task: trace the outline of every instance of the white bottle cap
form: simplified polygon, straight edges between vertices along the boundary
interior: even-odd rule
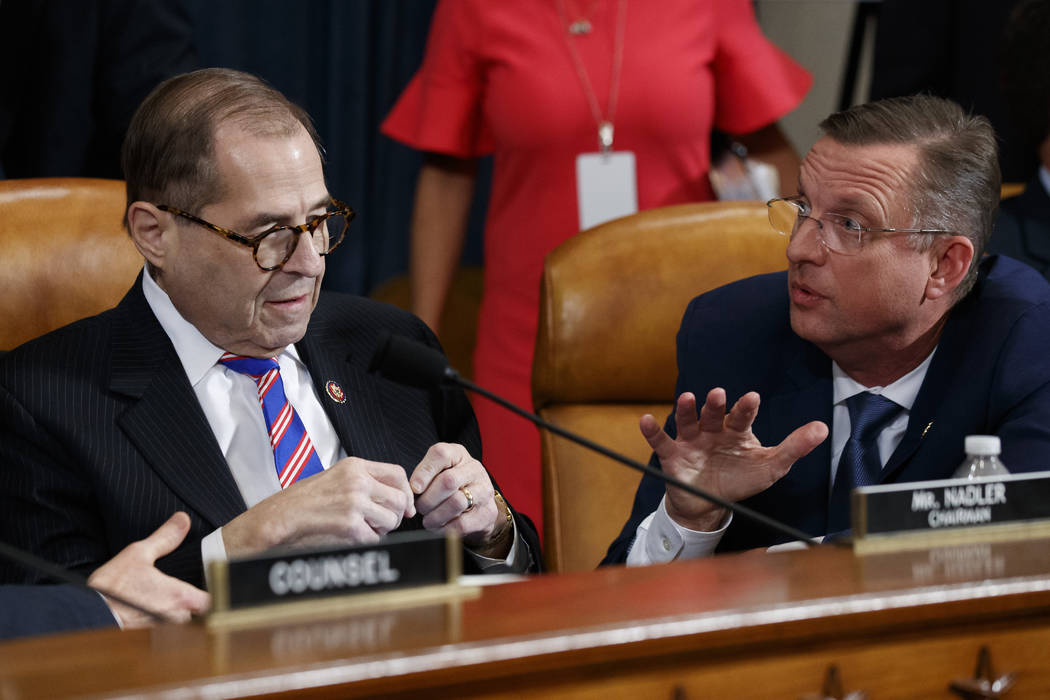
[[[999,455],[1001,451],[1001,445],[999,436],[983,435],[970,435],[965,437],[964,446],[966,453],[972,455]]]

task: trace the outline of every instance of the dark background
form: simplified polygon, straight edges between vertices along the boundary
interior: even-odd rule
[[[147,91],[164,77],[198,67],[223,66],[244,70],[265,78],[311,114],[326,147],[329,191],[359,211],[347,240],[329,259],[325,287],[364,295],[407,268],[408,231],[419,154],[378,134],[379,124],[421,62],[435,0],[5,0],[0,0],[0,177],[65,176],[121,177],[117,157],[126,122]],[[888,0],[857,5],[877,15],[878,27],[872,94],[874,98],[923,90],[947,96],[990,116],[1001,134],[1008,133],[997,94],[996,63],[999,33],[1013,0]],[[481,264],[480,236],[490,163],[483,163],[464,258],[466,264]],[[1004,153],[1005,180],[1026,181],[1034,162],[1031,153],[1022,153],[1019,167]]]
[[[188,0],[200,66],[229,66],[262,76],[312,115],[327,150],[329,191],[358,210],[349,239],[330,257],[324,284],[327,288],[362,294],[406,269],[409,224],[415,180],[420,161],[419,153],[378,134],[380,123],[420,64],[435,0],[266,0]],[[475,212],[464,258],[468,264],[480,264],[480,232],[483,212]]]
[[[408,227],[420,154],[378,134],[380,123],[421,62],[435,0],[71,0],[0,0],[0,175],[8,177],[81,176],[121,178],[118,149],[131,114],[148,91],[165,77],[196,68],[221,65],[260,75],[312,114],[325,147],[329,190],[359,212],[346,241],[329,257],[325,287],[363,295],[407,267]],[[480,235],[487,182],[484,167],[479,182],[480,204],[474,214],[463,260],[480,265]]]

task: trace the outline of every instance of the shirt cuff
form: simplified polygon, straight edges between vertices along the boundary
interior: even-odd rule
[[[626,561],[627,566],[640,566],[658,563],[664,563],[679,559],[689,559],[705,557],[713,553],[732,520],[732,511],[728,513],[719,529],[710,532],[691,530],[680,525],[671,519],[666,509],[666,495],[661,501],[657,509],[643,520],[638,527]]]
[[[201,552],[206,586],[209,591],[211,588],[211,584],[209,576],[209,563],[213,561],[225,561],[228,559],[221,531],[221,527],[204,537],[201,542]]]
[[[465,548],[468,553],[483,572],[500,573],[524,573],[530,570],[532,559],[529,549],[519,538],[516,520],[512,518],[513,536],[512,546],[505,559],[493,559],[476,553],[469,549]]]
[[[110,615],[112,616],[117,626],[122,630],[124,629],[124,624],[121,618],[109,603],[109,602],[105,595],[99,591],[92,589],[95,594],[97,594],[102,601]]]

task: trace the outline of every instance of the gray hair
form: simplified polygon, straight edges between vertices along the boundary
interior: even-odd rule
[[[911,205],[916,221],[916,227],[951,230],[967,237],[973,244],[974,256],[966,276],[956,291],[956,299],[962,298],[975,284],[978,266],[991,233],[999,203],[1001,184],[996,137],[989,121],[983,116],[968,114],[957,103],[927,94],[887,99],[855,106],[827,117],[819,126],[824,134],[840,143],[849,145],[903,144],[917,146],[919,158],[912,180]],[[911,241],[918,249],[927,249],[932,243],[930,236],[915,233]]]
[[[323,161],[323,150],[313,124],[304,110],[291,102],[280,92],[258,77],[232,69],[210,68],[176,76],[161,83],[146,98],[134,114],[123,144],[121,158],[126,184],[128,205],[139,200],[163,203],[192,213],[223,198],[225,190],[215,162],[214,135],[220,124],[233,123],[257,136],[293,136],[303,127],[313,140]]]

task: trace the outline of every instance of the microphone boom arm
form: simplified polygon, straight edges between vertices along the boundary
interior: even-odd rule
[[[811,546],[821,544],[808,534],[789,525],[782,523],[738,503],[730,502],[671,476],[651,466],[632,459],[561,427],[525,410],[463,377],[452,367],[446,366],[444,370],[444,380],[480,395],[517,414],[553,433],[605,456],[638,471],[648,474],[670,485],[762,524],[768,528],[782,534],[788,535]]]

